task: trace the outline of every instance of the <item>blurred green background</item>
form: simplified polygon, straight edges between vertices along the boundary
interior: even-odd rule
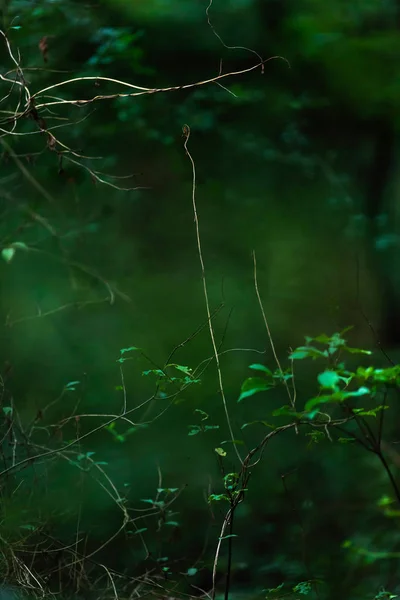
[[[237,405],[237,397],[252,361],[275,366],[255,293],[252,252],[257,256],[259,287],[277,351],[284,361],[289,348],[302,344],[305,335],[330,334],[352,324],[351,346],[376,347],[371,326],[394,361],[400,355],[400,172],[399,168],[400,84],[400,6],[396,0],[234,0],[210,4],[192,0],[103,0],[91,2],[60,0],[2,0],[2,26],[32,95],[63,80],[98,76],[149,88],[179,86],[250,68],[261,58],[275,57],[259,69],[200,87],[117,99],[114,95],[131,91],[116,81],[81,80],[41,93],[35,104],[110,95],[114,97],[82,105],[58,104],[37,110],[63,147],[52,149],[34,118],[9,119],[13,112],[23,108],[19,87],[6,80],[15,78],[15,65],[4,42],[1,49],[2,127],[0,170],[0,242],[3,250],[18,241],[37,251],[18,248],[10,260],[1,261],[1,347],[3,406],[16,405],[23,423],[29,423],[54,400],[42,418],[45,426],[75,414],[116,414],[122,408],[121,368],[131,409],[153,394],[155,380],[141,372],[162,366],[174,348],[191,337],[174,355],[173,362],[193,368],[213,354],[209,336],[193,217],[191,164],[184,151],[183,124],[191,126],[189,148],[196,165],[198,214],[206,272],[217,339],[227,351],[221,358],[226,396],[235,430],[244,422],[266,418],[282,401],[285,392],[274,392]],[[319,598],[374,598],[383,588],[400,592],[398,524],[384,516],[376,504],[390,489],[374,458],[354,448],[324,444],[310,449],[290,431],[271,443],[262,465],[253,475],[247,501],[236,521],[239,538],[234,555],[234,589],[253,594],[287,581],[307,579],[303,548],[314,576],[325,580]],[[147,542],[153,557],[168,556],[169,567],[176,576],[196,564],[195,586],[209,589],[213,553],[223,517],[222,507],[211,515],[205,499],[208,489],[219,490],[221,477],[214,450],[228,435],[213,362],[197,384],[166,410],[169,401],[159,397],[133,413],[134,422],[155,421],[118,443],[110,431],[101,430],[81,442],[83,453],[94,451],[118,489],[126,489],[130,503],[140,508],[140,499],[153,498],[162,472],[163,487],[186,488],[173,505],[179,535],[159,534],[156,523],[148,525]],[[70,543],[76,536],[85,538],[88,552],[97,548],[120,527],[121,512],[106,492],[67,461],[54,461],[15,473],[19,491],[4,497],[3,538],[17,536],[21,524],[47,523],[52,535]],[[142,543],[121,533],[96,556],[99,561],[134,574],[147,568]],[[301,367],[296,379],[303,400],[315,392],[315,369]],[[190,426],[200,421],[196,408],[207,412],[220,429],[189,437]],[[72,420],[65,440],[103,423],[104,418]],[[347,553],[341,546],[347,538],[371,552],[386,551],[385,558]],[[120,350],[132,346],[143,348],[150,360],[136,351],[121,365]],[[264,429],[243,431],[245,444],[252,447]],[[394,417],[386,427],[389,441],[397,435]],[[118,291],[112,304],[105,281]],[[79,381],[57,401],[69,381]],[[284,472],[288,474],[288,492],[281,483]],[[52,444],[43,430],[42,446]]]

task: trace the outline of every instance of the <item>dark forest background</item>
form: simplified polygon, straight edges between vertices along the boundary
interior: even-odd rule
[[[277,354],[286,362],[290,349],[304,344],[304,336],[331,335],[353,325],[345,335],[352,347],[370,349],[375,368],[400,359],[400,5],[397,0],[238,0],[206,2],[195,0],[2,0],[1,7],[0,265],[2,449],[0,543],[0,576],[6,584],[30,593],[82,598],[135,597],[143,590],[128,586],[144,575],[170,592],[146,591],[159,597],[200,596],[212,586],[212,565],[225,511],[219,502],[209,506],[208,495],[220,492],[222,460],[236,468],[228,431],[208,327],[192,204],[192,169],[181,127],[190,125],[188,146],[196,168],[196,199],[210,306],[232,426],[246,448],[253,447],[265,424],[240,429],[242,424],[265,419],[285,400],[281,387],[237,403],[250,363],[276,366],[255,290],[253,252],[257,260],[258,286]],[[230,597],[352,599],[394,598],[400,591],[399,511],[392,505],[393,489],[376,456],[355,445],[297,436],[293,430],[273,439],[251,478],[245,502],[237,510]],[[399,470],[397,387],[385,419],[383,436],[394,479]],[[315,361],[306,361],[295,371],[298,394],[304,404],[317,390]],[[222,548],[217,577],[217,598],[223,597],[227,555]],[[159,382],[166,364],[174,364],[173,394]],[[177,86],[174,90],[132,96],[127,84],[155,90]],[[132,423],[113,419],[123,403],[132,410]],[[202,85],[182,88],[229,72],[240,73]],[[349,369],[366,362],[364,355],[349,355]],[[320,580],[319,589],[303,582]],[[200,370],[200,383],[189,381]]]

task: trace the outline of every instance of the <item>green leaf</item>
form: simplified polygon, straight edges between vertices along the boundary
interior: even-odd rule
[[[219,425],[207,425],[204,427],[204,431],[214,430],[219,429]]]
[[[12,407],[8,406],[4,406],[3,408],[2,406],[3,413],[7,416],[11,415],[13,411]]]
[[[133,533],[133,535],[139,535],[147,531],[147,528],[142,528],[135,530]]]
[[[325,334],[321,334],[314,338],[306,337],[305,338],[307,343],[311,342],[312,341],[316,341],[323,344],[329,344],[331,340],[331,338]]]
[[[146,370],[142,372],[142,375],[145,376],[152,374],[156,375],[160,377],[166,377],[165,373],[162,370],[158,369],[154,369],[150,370]],[[171,378],[172,380],[174,379],[172,378]]]
[[[200,414],[202,418],[200,419],[203,421],[208,419],[209,417],[209,415],[204,411],[199,409],[195,409],[194,413],[199,413],[199,416]]]
[[[1,253],[2,255],[3,260],[8,263],[10,263],[13,258],[15,254],[15,249],[11,247],[7,247],[9,248],[3,248]]]
[[[270,369],[261,364],[255,363],[256,364],[252,364],[248,367],[251,369],[261,371],[269,375],[272,375],[272,373]]]
[[[307,581],[305,582],[301,582],[297,584],[297,585],[293,587],[293,591],[296,593],[301,593],[299,594],[307,595],[311,592],[312,588],[311,583]]]
[[[345,397],[356,397],[370,394],[370,389],[362,386],[357,390],[353,392],[343,392],[345,395]]]
[[[227,455],[226,450],[225,452],[222,448],[218,447],[214,449],[216,450],[215,451],[219,456],[224,457]]]
[[[190,427],[189,433],[188,431],[188,436],[193,436],[198,434],[199,432],[200,434],[201,428],[197,425],[188,426]]]
[[[375,409],[365,410],[362,408],[357,409],[353,409],[353,412],[360,415],[361,416],[371,416],[376,417],[378,412],[382,410],[386,410],[390,407],[386,405],[385,406],[381,405],[380,406],[373,408]]]
[[[215,502],[223,501],[224,500],[229,502],[229,499],[227,495],[225,494],[211,494],[208,498],[208,503]]]
[[[299,360],[307,358],[309,356],[308,351],[298,349],[294,351],[289,355],[289,359],[294,360]]]
[[[226,539],[238,537],[238,535],[236,534],[228,534],[228,535],[220,537],[219,536],[219,540],[224,540]]]
[[[323,357],[324,358],[328,357],[328,353],[326,350],[322,351],[317,348],[310,346],[300,346],[293,351],[289,356],[290,360],[310,358],[314,359]]]
[[[245,398],[249,397],[257,393],[271,389],[271,385],[266,379],[259,377],[253,377],[245,380],[241,388],[241,392],[237,402],[239,402]]]
[[[303,416],[302,413],[298,413],[293,407],[289,405],[285,405],[277,409],[272,412],[272,416],[286,416],[295,417],[299,418]]]
[[[80,384],[80,381],[71,381],[65,385],[65,390],[70,391],[75,391],[76,389],[76,385]]]
[[[141,351],[142,349],[138,347],[131,346],[131,347],[124,348],[120,349],[120,354],[122,355],[128,352],[135,351]]]
[[[320,384],[323,388],[326,388],[337,389],[337,385],[340,380],[340,377],[335,371],[327,370],[318,375],[318,380]]]
[[[395,501],[393,498],[387,495],[384,495],[378,500],[377,505],[377,506],[382,507],[386,507],[394,503]]]
[[[346,351],[353,354],[359,354],[372,355],[372,351],[367,350],[363,349],[347,347],[345,345],[344,350]]]
[[[188,568],[187,572],[185,573],[189,576],[193,576],[196,575],[197,571],[198,572],[197,568],[193,567],[192,568]]]
[[[305,413],[304,412],[304,417],[310,420],[312,420],[319,414],[319,410],[317,409],[315,409],[309,412]]]
[[[309,412],[317,406],[328,403],[339,403],[345,400],[350,397],[356,397],[365,395],[370,393],[369,389],[365,387],[360,387],[359,389],[353,392],[341,391],[336,392],[330,395],[322,395],[311,399],[306,402],[305,409],[306,412]]]
[[[176,364],[170,364],[166,366],[169,367],[173,367],[179,371],[184,373],[187,375],[191,375],[192,369],[186,366],[184,366]]]

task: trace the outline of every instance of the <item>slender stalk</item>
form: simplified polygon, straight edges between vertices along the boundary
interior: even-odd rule
[[[229,525],[228,551],[228,558],[226,578],[225,592],[224,596],[224,600],[229,600],[229,596],[231,576],[232,561],[233,547],[233,531],[234,517],[234,513],[236,506],[233,504],[231,504],[230,518]]]
[[[384,455],[383,455],[382,451],[378,451],[380,452],[376,452],[376,453],[384,468],[387,474],[398,502],[400,505],[400,490],[396,481],[395,480],[393,475]]]

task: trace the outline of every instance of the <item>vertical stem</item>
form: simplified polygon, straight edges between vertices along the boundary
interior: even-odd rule
[[[233,546],[233,530],[234,514],[235,506],[231,503],[230,518],[229,527],[228,550],[228,559],[226,579],[225,592],[224,596],[224,600],[229,600],[229,596],[231,575],[232,560]]]
[[[400,505],[400,490],[396,482],[388,464],[382,452],[380,451],[376,453],[384,468],[388,476],[398,502]]]

